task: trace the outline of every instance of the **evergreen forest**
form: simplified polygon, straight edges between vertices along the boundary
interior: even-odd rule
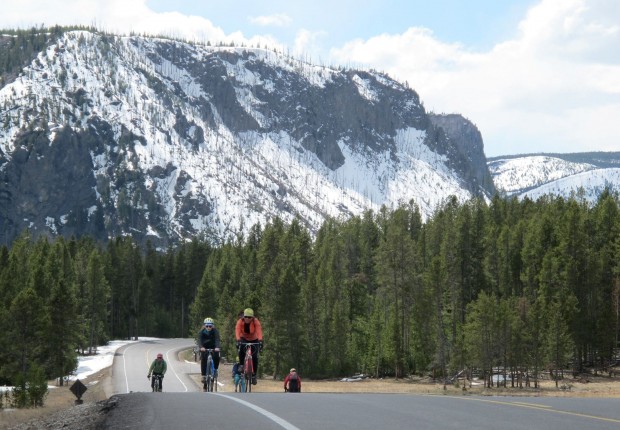
[[[307,378],[341,377],[356,373],[399,378],[417,374],[447,380],[463,370],[475,370],[491,385],[491,375],[499,369],[519,384],[524,378],[535,382],[542,371],[560,376],[561,372],[604,371],[617,357],[620,303],[620,200],[606,191],[593,206],[578,197],[568,199],[548,196],[535,201],[494,197],[489,203],[476,198],[463,204],[448,198],[425,223],[414,203],[383,209],[344,220],[328,219],[314,235],[298,221],[286,224],[277,218],[219,245],[196,239],[166,250],[142,249],[129,237],[118,237],[103,245],[90,238],[35,237],[28,231],[0,251],[0,384],[12,384],[42,373],[51,380],[75,371],[78,354],[89,354],[111,339],[134,339],[138,337],[195,337],[205,316],[214,318],[222,336],[223,354],[229,361],[235,358],[234,327],[239,311],[251,306],[263,325],[265,348],[261,358],[263,376],[283,377],[292,365]]]

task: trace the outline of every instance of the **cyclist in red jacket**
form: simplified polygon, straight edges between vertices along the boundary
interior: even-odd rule
[[[297,373],[295,368],[291,368],[289,374],[285,377],[284,382],[284,388],[285,392],[301,392],[301,386],[302,382],[301,379]]]

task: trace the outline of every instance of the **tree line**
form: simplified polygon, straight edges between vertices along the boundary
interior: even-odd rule
[[[171,337],[195,337],[205,316],[214,318],[222,336],[225,357],[235,360],[234,327],[239,311],[251,306],[263,324],[265,343],[260,370],[266,375],[281,378],[292,365],[311,378],[337,377],[358,372],[399,378],[414,374],[428,375],[445,380],[466,369],[476,369],[490,386],[493,373],[498,367],[514,385],[534,384],[543,369],[559,377],[564,370],[580,372],[592,367],[602,371],[614,361],[618,345],[620,300],[620,224],[618,196],[605,192],[593,206],[576,196],[568,199],[548,196],[535,201],[494,197],[489,203],[477,198],[461,204],[455,198],[447,199],[425,223],[413,202],[340,220],[328,218],[314,236],[297,220],[287,225],[278,217],[218,246],[196,239],[161,252],[148,245],[142,250],[130,237],[119,237],[102,246],[90,238],[34,238],[27,232],[0,250],[0,383],[10,384],[41,371],[49,379],[62,377],[76,369],[78,354],[88,354],[111,339],[134,339],[140,336]]]

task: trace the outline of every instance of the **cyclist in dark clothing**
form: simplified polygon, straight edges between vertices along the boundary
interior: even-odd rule
[[[219,331],[214,326],[214,320],[211,318],[205,318],[203,326],[199,334],[198,341],[198,345],[202,354],[201,355],[201,368],[202,382],[206,381],[205,380],[207,360],[208,354],[204,353],[207,349],[211,349],[215,350],[212,352],[213,362],[216,374],[217,376],[220,360],[220,352],[221,344]]]

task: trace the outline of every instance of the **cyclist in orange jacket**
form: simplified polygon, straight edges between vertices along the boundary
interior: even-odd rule
[[[252,352],[253,371],[252,378],[252,384],[257,385],[256,374],[258,366],[258,354],[259,350],[262,351],[263,345],[263,337],[262,328],[259,320],[254,317],[254,311],[250,308],[246,308],[243,313],[243,318],[238,319],[235,331],[238,349],[239,349],[239,363],[243,364],[244,362],[246,350],[242,346],[243,343],[259,342],[259,348],[253,347]]]

